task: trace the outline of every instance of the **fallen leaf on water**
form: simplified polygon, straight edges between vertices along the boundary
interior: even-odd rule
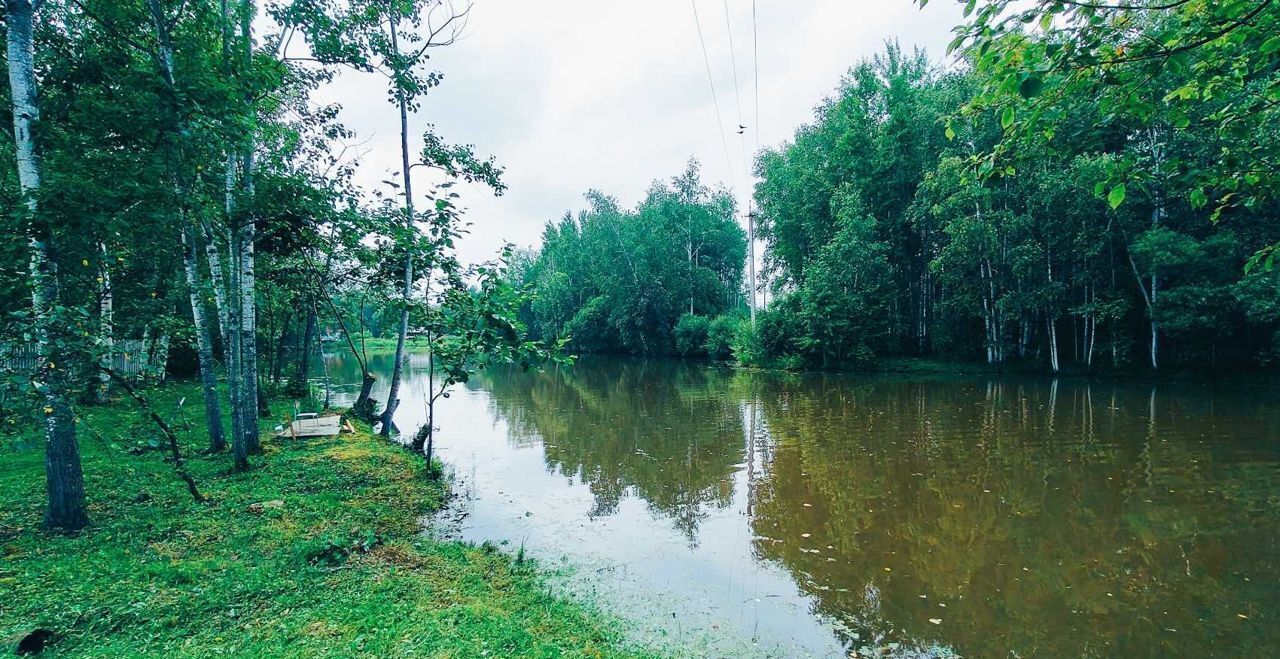
[[[803,538],[807,538],[811,537],[811,534],[809,533],[802,533],[801,536]]]
[[[1236,613],[1237,617],[1241,619],[1248,619],[1248,615],[1241,613]]]
[[[936,625],[940,625],[942,621],[942,619],[938,618],[931,618],[930,617],[929,622]]]

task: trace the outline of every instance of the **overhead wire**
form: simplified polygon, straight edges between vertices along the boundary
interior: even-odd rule
[[[704,36],[695,0],[690,0],[703,56],[713,101],[717,122],[717,126],[721,139],[730,179],[730,187],[731,191],[736,189],[736,178],[733,172],[733,165],[723,127],[723,121],[716,90],[711,66]]]
[[[755,139],[756,152],[758,152],[760,146],[759,131],[760,124],[759,109],[759,62],[758,39],[758,27],[756,5],[756,0],[752,0],[752,17],[753,51],[754,95],[754,121],[753,132]]]
[[[737,132],[739,136],[744,169],[750,175],[750,168],[746,153],[745,138],[746,127],[743,122],[740,94],[740,87],[736,63],[736,53],[729,9],[728,0],[723,0],[724,14],[729,46],[729,51],[733,77],[735,102],[737,114]]]

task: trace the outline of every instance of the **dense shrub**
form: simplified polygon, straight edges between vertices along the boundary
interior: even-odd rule
[[[706,355],[706,347],[711,320],[706,317],[692,314],[684,314],[679,319],[674,330],[674,340],[676,353],[682,356],[689,357]]]
[[[749,331],[749,322],[739,314],[726,314],[712,320],[708,329],[705,347],[706,354],[713,359],[726,360],[734,357],[734,347],[735,341],[741,327],[746,326]]]

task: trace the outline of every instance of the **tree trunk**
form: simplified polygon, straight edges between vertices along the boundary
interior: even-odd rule
[[[239,265],[241,251],[232,244],[229,249],[229,274],[227,304],[227,326],[228,384],[232,424],[232,449],[235,467],[239,470],[247,469],[249,449],[244,430],[244,399],[241,360],[241,349],[242,333],[238,330],[241,306],[238,302],[241,272]],[[228,221],[230,222],[233,205],[232,195],[228,193],[227,200]],[[228,158],[228,167],[232,166],[233,159]]]
[[[1058,345],[1056,327],[1056,320],[1050,311],[1046,309],[1046,321],[1048,334],[1049,350],[1049,355],[1051,368],[1054,373],[1059,373],[1059,360]]]
[[[1158,289],[1158,277],[1154,270],[1151,276],[1150,295],[1150,360],[1151,366],[1154,370],[1158,369],[1158,325],[1155,315],[1155,306],[1157,301]]]
[[[296,385],[294,389],[305,392],[309,378],[309,359],[311,355],[316,331],[317,318],[314,303],[308,306],[306,321],[294,377]]]
[[[102,351],[99,358],[99,367],[111,368],[112,364],[114,348],[114,329],[113,316],[114,302],[109,267],[106,261],[107,253],[105,244],[99,242],[99,250],[102,261],[100,265],[99,335],[99,339],[102,346]],[[95,389],[94,398],[97,404],[105,404],[109,402],[110,382],[110,376],[103,372],[99,374]]]
[[[317,336],[318,352],[322,369],[322,374],[324,386],[323,410],[328,410],[331,406],[331,384],[329,371],[327,363],[324,357],[325,352],[324,337],[322,333]],[[313,303],[312,312],[317,313]]]
[[[230,353],[231,342],[229,337],[230,323],[227,299],[227,280],[224,269],[223,261],[219,247],[219,238],[207,222],[202,222],[200,227],[204,243],[205,254],[210,276],[210,286],[213,292],[218,328],[217,336],[219,340],[224,363],[230,375],[233,358]]]
[[[1096,291],[1091,283],[1086,285],[1086,296],[1085,335],[1085,364],[1090,369],[1092,368],[1093,358],[1097,337],[1097,322]]]
[[[252,454],[261,453],[259,418],[262,402],[259,394],[256,328],[256,277],[255,254],[256,226],[251,205],[240,224],[239,257],[240,274],[239,293],[240,316],[239,320],[240,354],[241,405],[239,410],[247,451]],[[241,157],[241,188],[245,199],[252,203],[255,191],[254,168],[256,141],[254,129],[250,127],[245,138]],[[254,8],[253,0],[242,0],[240,35],[245,76],[252,70],[252,23]],[[245,95],[246,112],[252,114],[254,108],[252,96]]]
[[[362,382],[360,392],[355,404],[351,408],[354,415],[361,420],[372,421],[374,417],[372,407],[371,392],[376,380],[369,371],[366,358],[357,346],[350,332],[340,311],[325,287],[324,280],[317,283],[319,293],[324,299],[333,314],[341,332],[360,367],[362,376]]]
[[[1126,244],[1126,252],[1148,313],[1150,329],[1150,362],[1153,369],[1157,369],[1158,337],[1158,326],[1155,314],[1155,305],[1157,293],[1158,281],[1157,275],[1153,272],[1150,278],[1151,282],[1149,287],[1145,284],[1131,252]]]
[[[1158,227],[1164,219],[1165,211],[1165,199],[1163,195],[1163,187],[1162,171],[1164,151],[1156,128],[1152,128],[1149,135],[1154,166],[1155,181],[1153,193],[1153,208],[1151,216],[1151,228]],[[1158,275],[1154,263],[1151,272],[1148,305],[1150,320],[1150,362],[1153,370],[1158,370],[1159,330],[1155,312],[1158,294]]]
[[[402,308],[397,337],[395,357],[386,406],[381,416],[381,424],[380,434],[385,437],[390,436],[395,411],[399,404],[399,392],[405,355],[405,346],[408,328],[410,302],[413,282],[413,248],[406,243],[405,268],[402,292]],[[396,94],[400,124],[400,142],[407,228],[411,234],[414,228],[414,216],[412,186],[410,176],[410,154],[408,144],[408,113],[407,102],[403,92],[397,90]],[[392,48],[398,53],[397,18],[393,9],[390,21],[390,36]]]
[[[239,301],[240,309],[239,320],[240,372],[242,405],[240,410],[242,427],[247,448],[251,454],[260,452],[261,448],[259,440],[256,326],[256,290],[254,246],[255,234],[252,219],[246,219],[241,230],[239,245],[239,262],[240,272]]]
[[[278,385],[282,377],[283,364],[286,357],[286,350],[288,343],[289,325],[293,315],[286,310],[278,331],[273,333],[269,327],[268,335],[274,334],[276,337],[274,353],[267,368],[272,385]]]
[[[227,448],[221,420],[221,408],[219,399],[210,325],[200,294],[202,290],[199,273],[195,231],[183,226],[181,235],[184,254],[184,267],[193,321],[195,328],[199,366],[209,439],[209,452],[221,452]]]
[[[30,0],[5,0],[5,15],[8,67],[14,129],[14,141],[20,191],[30,225],[30,273],[37,352],[34,382],[44,399],[45,456],[47,504],[43,522],[47,528],[75,532],[88,524],[82,471],[76,436],[74,413],[68,397],[67,375],[69,368],[53,334],[59,327],[49,319],[60,295],[51,224],[39,216],[38,199],[41,187],[42,165],[34,129],[39,120],[36,77],[34,69],[33,4]]]
[[[427,429],[429,429],[426,442],[425,459],[429,476],[434,477],[435,472],[433,464],[434,436],[434,400],[428,407]]]
[[[1018,346],[1018,358],[1025,361],[1031,330],[1030,323],[1026,317],[1022,315],[1019,322],[1020,328]]]

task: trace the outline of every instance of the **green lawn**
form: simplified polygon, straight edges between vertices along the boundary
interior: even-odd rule
[[[444,489],[425,480],[423,460],[364,431],[321,440],[268,440],[249,473],[232,473],[229,455],[194,456],[189,465],[209,503],[194,503],[161,450],[143,450],[157,433],[125,397],[106,407],[85,407],[79,428],[92,526],[74,538],[47,534],[40,529],[43,500],[43,455],[37,448],[6,453],[0,471],[0,639],[9,653],[18,638],[38,627],[57,634],[45,656],[122,657],[126,656],[453,657],[589,657],[636,656],[606,616],[552,595],[535,569],[491,548],[428,540],[419,534],[421,516],[439,507]],[[197,387],[181,383],[146,392],[163,417],[176,419],[187,454],[205,446]],[[186,413],[175,415],[177,399],[186,397]]]

